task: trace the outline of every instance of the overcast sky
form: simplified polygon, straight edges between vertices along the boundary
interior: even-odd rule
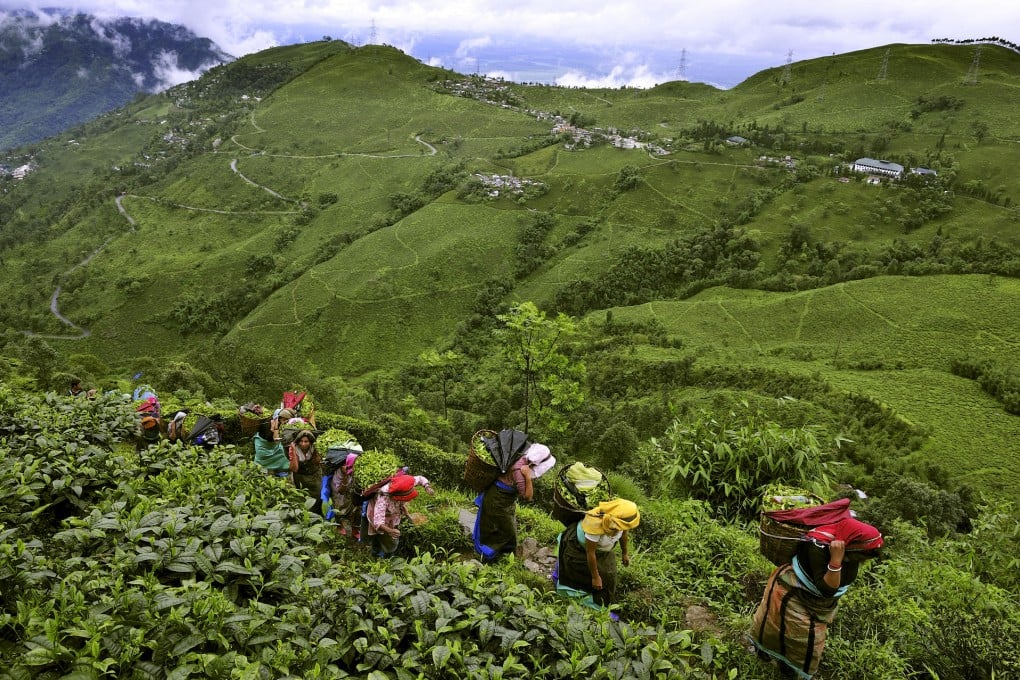
[[[183,24],[236,57],[273,46],[330,37],[361,45],[373,42],[391,44],[417,59],[464,73],[486,73],[517,81],[535,81],[565,85],[646,87],[681,78],[729,88],[760,70],[796,61],[895,43],[930,43],[933,38],[969,39],[994,36],[1020,43],[1020,3],[1015,0],[850,0],[845,2],[734,0],[617,0],[611,4],[594,0],[267,0],[91,0],[27,2],[0,0],[0,9],[66,7],[102,16],[131,16]]]

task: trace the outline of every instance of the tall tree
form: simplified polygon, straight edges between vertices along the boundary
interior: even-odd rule
[[[458,379],[464,369],[465,361],[463,355],[453,351],[440,352],[434,349],[429,349],[420,355],[419,359],[430,371],[433,379],[441,388],[443,400],[443,411],[444,419],[448,416],[447,402],[451,383]]]
[[[524,411],[524,430],[529,432],[532,425],[540,423],[550,432],[561,433],[566,430],[569,413],[576,409],[584,400],[581,388],[585,372],[584,363],[573,360],[561,351],[565,344],[577,331],[573,320],[561,312],[554,318],[549,318],[531,301],[515,304],[507,314],[497,315],[503,326],[495,330],[502,343],[502,351],[512,370],[519,375]]]

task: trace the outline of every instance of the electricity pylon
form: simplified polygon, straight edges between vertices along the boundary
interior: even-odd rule
[[[978,82],[978,75],[981,49],[981,45],[977,45],[975,49],[973,60],[964,79],[963,84],[968,85],[976,85]]]

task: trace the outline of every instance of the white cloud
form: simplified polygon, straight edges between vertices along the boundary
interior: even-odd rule
[[[617,88],[624,87],[649,88],[662,83],[677,79],[676,75],[664,73],[655,73],[646,65],[643,64],[631,67],[623,65],[616,66],[608,74],[592,76],[573,70],[569,71],[556,79],[555,84],[566,87],[597,88]]]
[[[130,54],[132,46],[130,39],[126,36],[115,31],[108,31],[106,21],[96,18],[91,22],[90,26],[97,37],[108,42],[112,45],[115,56],[122,58]]]
[[[6,50],[12,50],[16,45],[24,58],[30,57],[41,52],[43,44],[41,35],[37,34],[33,36],[31,31],[26,31],[19,34],[15,40],[8,43],[0,43],[0,47]],[[11,16],[7,11],[0,11],[0,21],[6,22]],[[45,26],[52,22],[48,18],[45,22],[38,18],[34,24]],[[13,30],[14,24],[10,24],[10,30]]]
[[[178,84],[196,79],[201,76],[203,71],[190,71],[179,67],[177,52],[164,50],[158,55],[157,59],[153,64],[153,72],[159,83],[156,90],[163,90]]]
[[[543,64],[544,78],[597,82],[657,80],[676,68],[683,50],[689,56],[689,79],[708,80],[698,69],[703,65],[741,64],[745,71],[725,76],[732,86],[765,65],[780,66],[792,49],[795,61],[896,43],[927,43],[934,38],[977,38],[997,35],[1011,40],[1020,34],[1020,3],[960,3],[953,0],[858,0],[842,3],[819,3],[815,0],[791,0],[781,3],[763,3],[758,0],[716,0],[712,2],[649,3],[645,0],[623,0],[601,5],[590,0],[471,0],[215,0],[68,0],[71,8],[106,16],[138,16],[182,24],[236,56],[282,44],[330,36],[362,45],[373,36],[422,60],[438,61],[458,70],[480,62],[485,69],[524,73],[510,62],[490,57],[490,51],[522,44],[541,45],[575,62],[583,55],[586,63],[555,70]],[[50,0],[0,1],[0,9],[53,4]],[[450,48],[438,55],[429,48],[442,38]],[[627,61],[627,52],[640,55],[636,61]],[[648,72],[640,72],[637,61],[646,63]],[[623,72],[614,72],[616,65],[625,65]]]
[[[456,50],[455,55],[459,58],[468,58],[480,48],[487,47],[493,44],[493,39],[489,36],[482,36],[484,37],[473,38],[461,41]]]

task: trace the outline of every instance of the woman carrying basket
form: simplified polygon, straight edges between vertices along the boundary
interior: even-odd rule
[[[310,497],[317,501],[321,500],[321,490],[323,474],[322,459],[315,445],[316,436],[311,430],[303,429],[298,432],[293,441],[287,448],[289,467],[295,487],[306,491]],[[319,514],[323,514],[321,502],[316,502],[312,509]]]
[[[291,464],[287,454],[281,442],[274,438],[269,421],[261,423],[253,439],[255,453],[254,462],[262,468],[268,476],[290,479],[291,474],[290,470]],[[176,418],[171,422],[178,422]]]
[[[754,615],[749,634],[761,657],[777,659],[781,675],[809,680],[816,672],[824,649],[828,625],[834,620],[840,598],[857,578],[860,563],[876,556],[883,543],[882,534],[874,527],[849,516],[834,523],[815,527],[805,534],[806,540],[799,545],[791,563],[778,566],[769,577],[761,603]]]
[[[516,502],[519,497],[525,501],[531,501],[533,497],[533,481],[541,476],[555,465],[555,460],[547,446],[533,442],[506,473],[500,476],[476,498],[475,503],[479,509],[476,516],[473,532],[474,547],[485,562],[491,562],[506,554],[513,553],[517,547]]]
[[[413,519],[406,504],[418,496],[417,486],[422,486],[430,496],[435,493],[428,479],[423,476],[412,476],[404,469],[392,477],[373,494],[370,500],[365,503],[365,534],[369,537],[372,555],[382,558],[393,557],[398,547],[401,534],[399,527],[403,518]]]
[[[556,576],[556,592],[573,597],[580,597],[585,604],[597,608],[611,605],[616,600],[617,567],[614,549],[618,542],[621,547],[623,565],[628,566],[630,562],[628,532],[640,524],[640,515],[637,505],[629,500],[618,498],[600,503],[596,508],[588,511],[580,521],[570,524],[558,537],[559,549]]]

